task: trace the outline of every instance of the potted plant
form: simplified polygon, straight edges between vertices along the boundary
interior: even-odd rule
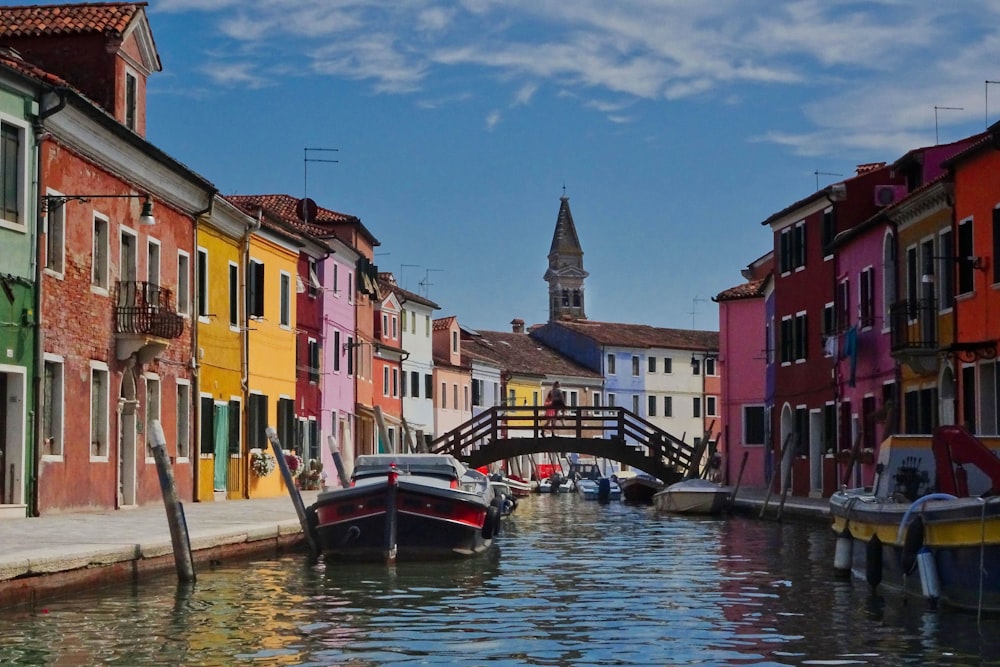
[[[254,448],[250,450],[250,469],[257,477],[265,477],[271,473],[276,468],[277,462],[273,454],[268,451],[264,451],[259,448]]]
[[[310,459],[301,474],[296,480],[301,490],[316,490],[320,488],[323,477],[323,464],[316,459]]]
[[[303,471],[304,466],[302,458],[293,451],[288,451],[284,453],[286,464],[293,479],[298,477]]]

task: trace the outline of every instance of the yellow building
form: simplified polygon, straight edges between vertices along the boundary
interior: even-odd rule
[[[245,498],[247,488],[247,448],[242,437],[246,346],[246,329],[244,322],[245,267],[252,229],[256,221],[222,198],[217,196],[212,215],[198,221],[195,264],[197,280],[194,323],[196,355],[197,427],[200,454],[196,476],[195,499],[208,502],[216,498]]]
[[[260,227],[251,234],[247,262],[247,311],[244,325],[247,330],[247,357],[246,438],[250,451],[247,461],[251,462],[256,450],[267,453],[272,451],[266,435],[267,426],[273,428],[286,448],[291,449],[295,431],[296,363],[296,282],[299,245],[296,232],[264,214],[260,219]],[[248,497],[276,496],[286,492],[280,473],[276,468],[264,476],[256,475],[252,465],[248,478]]]

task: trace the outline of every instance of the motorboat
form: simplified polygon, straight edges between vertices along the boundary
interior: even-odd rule
[[[507,517],[517,508],[517,499],[508,482],[502,475],[495,474],[490,476],[490,484],[493,489],[494,497],[494,503],[500,511],[501,517]]]
[[[615,476],[621,489],[623,498],[626,502],[642,504],[651,504],[655,494],[665,488],[665,484],[661,480],[642,472],[628,475],[619,473]]]
[[[559,472],[554,472],[552,475],[539,481],[536,491],[540,493],[571,493],[574,489],[573,480]]]
[[[1000,611],[1000,569],[990,565],[1000,561],[1000,442],[996,437],[981,440],[959,425],[937,427],[931,436],[892,436],[880,444],[877,461],[882,471],[872,488],[847,489],[834,493],[830,500],[832,527],[836,538],[834,569],[864,578],[873,589],[882,584],[945,606],[992,613]]]
[[[502,500],[496,495],[488,477],[484,473],[467,468],[453,456],[445,454],[376,454],[357,456],[349,487],[323,491],[306,511],[307,523],[317,551],[327,559],[362,560],[430,559],[467,556],[485,551],[498,531]]]
[[[514,475],[509,475],[504,478],[507,484],[516,498],[529,496],[534,490],[534,486],[532,483]]]
[[[677,514],[697,514],[708,515],[719,514],[730,507],[733,488],[700,478],[692,478],[671,484],[653,495],[653,504],[658,511]]]
[[[620,500],[622,496],[622,490],[618,483],[611,478],[606,477],[602,477],[597,479],[585,478],[578,479],[575,483],[577,493],[586,500],[599,500],[603,501]]]

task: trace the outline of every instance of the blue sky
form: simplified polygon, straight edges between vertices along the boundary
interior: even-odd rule
[[[359,216],[381,242],[375,263],[396,274],[403,287],[428,296],[471,328],[506,330],[515,316],[531,323],[546,321],[546,257],[564,186],[585,254],[587,313],[590,319],[682,328],[717,329],[718,309],[709,297],[742,281],[739,270],[770,249],[771,237],[760,221],[818,188],[852,175],[856,164],[894,160],[911,148],[957,140],[1000,118],[1000,82],[1000,2],[993,0],[934,1],[750,0],[458,0],[358,1],[348,0],[150,0],[148,15],[164,70],[149,79],[147,138],[230,194],[306,194],[324,207]]]

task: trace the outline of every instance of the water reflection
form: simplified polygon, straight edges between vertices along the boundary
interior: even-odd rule
[[[977,625],[974,615],[928,611],[922,604],[889,595],[870,596],[866,584],[832,577],[833,538],[822,528],[741,518],[703,519],[657,516],[649,508],[585,502],[568,494],[524,499],[492,550],[474,559],[444,563],[400,563],[395,566],[311,564],[302,556],[233,564],[199,573],[197,585],[177,586],[172,577],[54,602],[42,608],[5,611],[0,643],[0,664],[352,665],[431,664],[588,665],[595,664],[690,665],[799,665],[803,664],[930,665],[987,664],[999,651],[1000,623],[990,618]]]

